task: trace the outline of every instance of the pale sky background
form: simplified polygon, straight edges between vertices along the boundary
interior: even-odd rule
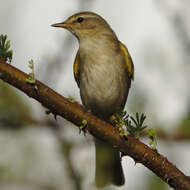
[[[64,66],[64,71],[62,80],[58,84],[56,80],[49,85],[55,90],[66,96],[70,95],[79,100],[79,91],[73,77],[72,71],[73,63],[78,46],[77,40],[66,30],[51,27],[50,25],[64,20],[69,16],[79,11],[78,6],[83,11],[93,11],[99,14],[105,18],[114,30],[121,41],[126,44],[134,62],[135,68],[135,81],[132,86],[128,101],[129,103],[136,85],[139,86],[147,96],[149,100],[146,106],[146,115],[154,117],[158,121],[163,124],[167,123],[168,129],[177,126],[177,120],[183,116],[187,106],[186,103],[188,99],[188,89],[186,85],[185,77],[181,74],[183,72],[181,57],[176,53],[179,48],[175,37],[175,32],[173,32],[166,16],[156,2],[152,0],[139,1],[139,0],[118,1],[112,0],[93,0],[85,4],[79,5],[79,0],[56,0],[52,1],[42,0],[35,0],[29,1],[21,0],[17,1],[13,0],[1,0],[0,13],[0,34],[7,34],[10,40],[14,55],[12,64],[25,72],[29,72],[27,63],[30,59],[34,60],[36,64],[35,68],[38,68],[37,79],[41,79],[40,73],[46,65],[43,61],[45,55],[55,55],[62,46],[63,61],[65,56],[67,57],[66,62],[63,62]],[[123,159],[126,171],[128,189],[140,189],[143,184],[144,179],[143,172],[150,173],[146,168],[138,164],[134,167],[134,163],[130,157],[129,159]],[[176,0],[168,0],[171,10],[184,8],[183,5]],[[70,41],[70,46],[62,44],[61,40],[67,37]],[[183,171],[187,170],[183,164],[186,161],[178,163]],[[162,153],[166,153],[166,148],[160,145]],[[136,175],[140,176],[137,183],[133,180]],[[159,56],[163,56],[163,62],[159,62]],[[30,99],[35,106],[39,104]],[[150,64],[146,64],[147,60],[152,60]],[[159,49],[152,49],[153,46],[161,48]],[[93,159],[93,152],[89,159]],[[151,118],[147,121],[152,124]],[[172,148],[170,157],[172,160]],[[91,153],[93,151],[87,150]],[[124,187],[118,189],[125,189]],[[142,53],[145,52],[146,56]]]

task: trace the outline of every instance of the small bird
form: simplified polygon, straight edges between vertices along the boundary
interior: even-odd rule
[[[91,111],[95,115],[105,121],[110,123],[110,117],[116,113],[122,111],[125,105],[132,80],[134,76],[134,66],[130,55],[125,45],[119,41],[116,35],[107,22],[102,17],[95,13],[91,12],[82,12],[70,16],[66,21],[51,25],[54,27],[59,27],[67,29],[78,39],[79,47],[74,63],[74,76],[80,91],[82,102],[86,109]],[[121,164],[121,160],[119,152],[107,143],[95,138],[96,154],[96,169],[95,182],[97,187],[104,187],[111,184],[118,186],[124,185],[125,180]]]

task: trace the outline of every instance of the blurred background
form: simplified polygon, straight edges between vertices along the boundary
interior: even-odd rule
[[[126,107],[127,111],[131,114],[138,112],[145,113],[147,117],[146,124],[150,127],[156,129],[158,134],[158,151],[169,159],[175,165],[187,175],[190,175],[189,163],[190,153],[190,90],[189,79],[190,67],[189,63],[190,53],[190,0],[148,0],[144,1],[134,0],[119,1],[111,0],[107,1],[99,0],[56,0],[52,1],[40,0],[27,1],[1,0],[0,13],[0,34],[7,34],[14,52],[12,65],[29,74],[28,61],[34,59],[36,78],[66,97],[71,96],[80,101],[79,91],[74,79],[72,68],[74,60],[78,47],[78,42],[67,30],[50,27],[51,24],[63,21],[69,16],[80,11],[93,11],[103,16],[114,30],[121,41],[126,44],[131,55],[135,66],[135,79],[132,85]],[[0,190],[62,190],[66,189],[73,190],[95,190],[94,180],[95,166],[95,157],[94,146],[90,135],[84,136],[79,134],[79,130],[70,123],[59,117],[56,122],[51,115],[45,115],[46,110],[39,103],[6,84],[0,81]],[[118,188],[110,187],[106,189],[154,190],[166,190],[171,189],[151,172],[141,164],[136,164],[130,157],[123,157],[122,162],[126,178],[126,185]],[[147,143],[147,139],[142,140]]]

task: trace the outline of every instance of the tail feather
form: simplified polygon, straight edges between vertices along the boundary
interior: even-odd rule
[[[123,172],[121,164],[120,156],[118,151],[116,150],[110,145],[109,144],[97,139],[95,139],[96,153],[96,174],[95,178],[96,186],[102,188],[100,187],[104,187],[107,185],[112,184],[118,186],[119,186],[123,185],[125,181]]]

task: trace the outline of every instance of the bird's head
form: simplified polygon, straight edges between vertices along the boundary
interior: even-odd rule
[[[79,40],[82,40],[88,38],[97,38],[101,36],[102,35],[115,36],[114,32],[113,31],[110,27],[108,23],[100,16],[94,13],[90,12],[81,12],[83,13],[78,13],[71,16],[65,21],[61,23],[54,24],[51,26],[55,27],[59,27],[64,28],[68,30],[74,34]]]

